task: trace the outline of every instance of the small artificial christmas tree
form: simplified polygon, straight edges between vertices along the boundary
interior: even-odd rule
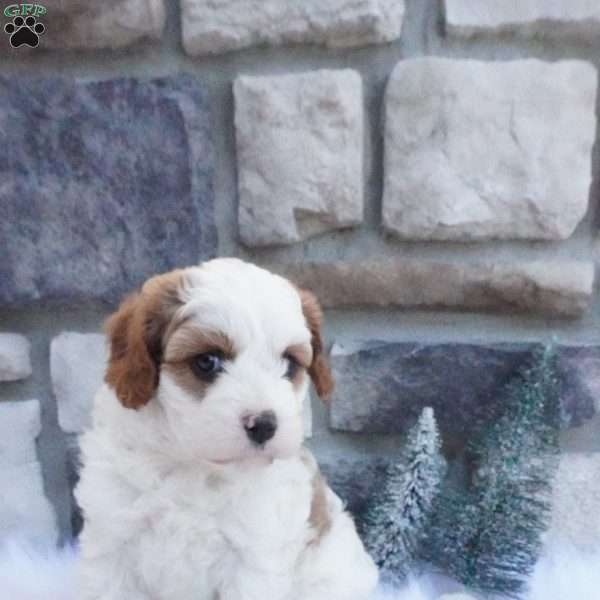
[[[431,527],[426,544],[425,558],[472,589],[490,593],[498,593],[517,598],[522,594],[541,550],[541,536],[547,527],[550,514],[550,498],[552,479],[557,464],[559,420],[559,387],[555,372],[555,355],[551,349],[536,354],[534,364],[508,385],[505,409],[500,418],[489,424],[468,448],[475,465],[470,488],[465,492],[452,489],[437,498]]]
[[[418,553],[418,545],[426,527],[433,500],[438,491],[440,483],[445,473],[446,464],[440,452],[440,437],[432,408],[424,408],[418,422],[409,432],[407,442],[399,462],[392,465],[387,469],[386,477],[382,488],[373,495],[366,513],[364,527],[364,541],[366,547],[379,567],[382,580],[391,583],[397,583],[405,578]]]

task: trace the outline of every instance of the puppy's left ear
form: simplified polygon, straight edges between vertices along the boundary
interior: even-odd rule
[[[313,353],[313,357],[312,362],[308,369],[308,372],[314,385],[318,395],[322,399],[327,399],[331,394],[334,388],[334,381],[329,364],[326,357],[321,331],[323,316],[321,307],[315,296],[307,290],[298,289],[305,318],[311,334],[311,342]]]

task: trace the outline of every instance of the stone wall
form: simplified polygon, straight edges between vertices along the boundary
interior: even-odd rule
[[[572,493],[587,494],[582,481],[597,474],[600,443],[600,300],[593,276],[600,253],[597,213],[600,160],[596,144],[600,55],[600,11],[584,0],[526,0],[506,6],[498,0],[305,0],[228,0],[218,4],[204,0],[113,0],[93,3],[76,0],[47,0],[39,47],[10,48],[8,34],[0,42],[0,228],[0,480],[11,483],[0,486],[0,538],[20,530],[35,538],[67,539],[80,526],[69,490],[76,479],[77,436],[88,423],[91,398],[101,378],[106,352],[100,326],[120,297],[153,273],[216,256],[234,255],[271,267],[317,292],[324,305],[338,389],[329,409],[313,401],[311,445],[334,486],[357,513],[385,463],[403,443],[403,434],[424,405],[436,407],[448,457],[459,462],[464,443],[480,419],[493,418],[503,384],[528,358],[536,344],[554,339],[558,344],[565,423],[563,480],[555,515],[573,514]],[[584,512],[563,528],[565,536],[590,542]],[[591,488],[582,510],[597,511],[598,494]]]

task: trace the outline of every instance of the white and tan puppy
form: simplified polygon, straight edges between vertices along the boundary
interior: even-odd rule
[[[310,453],[303,446],[302,405],[311,379],[321,397],[331,392],[332,382],[320,335],[321,311],[314,297],[277,275],[236,259],[217,259],[195,267],[151,278],[138,294],[128,297],[107,325],[111,349],[106,383],[95,399],[93,428],[82,437],[83,470],[76,494],[86,519],[81,539],[80,600],[366,600],[376,585],[377,573],[338,497],[326,486]]]

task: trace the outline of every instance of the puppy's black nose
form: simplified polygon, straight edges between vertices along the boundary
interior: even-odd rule
[[[273,437],[277,428],[277,421],[275,413],[272,411],[265,411],[257,415],[251,415],[244,417],[243,422],[247,435],[251,441],[258,445],[262,445]]]

